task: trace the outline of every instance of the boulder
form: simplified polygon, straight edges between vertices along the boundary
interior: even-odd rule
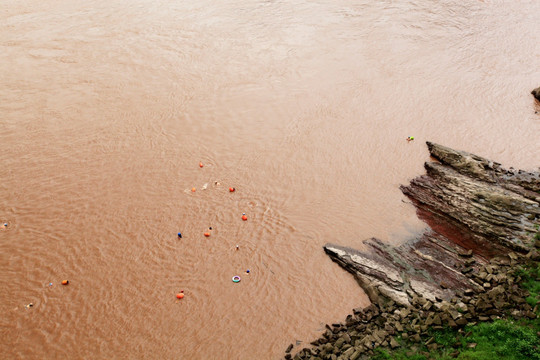
[[[363,349],[356,349],[354,353],[350,356],[349,360],[357,360],[361,355],[363,351]]]

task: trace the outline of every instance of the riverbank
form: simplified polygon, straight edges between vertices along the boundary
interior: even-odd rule
[[[538,321],[540,237],[540,173],[503,168],[499,164],[479,156],[427,142],[431,156],[437,161],[425,163],[427,174],[415,179],[402,189],[416,207],[420,218],[430,225],[430,229],[418,238],[397,247],[389,246],[376,239],[365,240],[368,250],[363,252],[330,244],[325,245],[325,252],[337,263],[352,274],[373,303],[365,309],[354,309],[344,322],[328,325],[324,334],[307,348],[294,353],[292,343],[286,351],[285,359],[309,359],[420,358],[466,358],[465,353],[474,353],[473,358],[486,358],[505,355],[505,351],[512,351],[507,358],[526,359],[537,357],[540,326]],[[485,335],[494,332],[501,335],[492,339]],[[502,341],[502,349],[494,345]]]

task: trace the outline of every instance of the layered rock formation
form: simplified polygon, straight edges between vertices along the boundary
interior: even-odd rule
[[[295,359],[355,359],[369,357],[376,346],[399,347],[394,336],[419,342],[425,340],[430,327],[462,327],[471,322],[484,321],[507,316],[535,318],[537,309],[532,309],[524,300],[528,293],[517,286],[522,279],[515,275],[520,263],[539,260],[540,241],[536,235],[540,227],[540,173],[502,168],[500,164],[472,154],[427,142],[433,161],[425,163],[426,174],[415,179],[407,186],[400,187],[416,206],[419,217],[429,225],[430,229],[417,238],[394,248],[374,238],[363,241],[369,250],[361,252],[357,250],[332,244],[325,245],[324,250],[336,262],[352,274],[371,300],[372,305],[365,309],[356,309],[344,322],[329,326],[321,338],[312,342],[313,348],[307,348],[295,354]],[[284,358],[291,359],[291,345]]]
[[[477,273],[468,272],[465,277],[480,287],[476,290],[468,289],[462,292],[458,291],[449,301],[438,299],[431,301],[424,296],[412,295],[409,306],[402,306],[391,301],[375,303],[363,309],[354,309],[352,314],[347,316],[346,321],[326,326],[326,330],[321,337],[310,343],[313,347],[300,350],[294,355],[294,360],[305,359],[320,360],[324,359],[339,360],[351,360],[368,359],[374,355],[374,350],[379,347],[394,349],[400,346],[400,342],[409,342],[411,349],[425,348],[429,350],[436,350],[439,346],[434,339],[434,331],[442,330],[446,327],[456,330],[455,347],[447,350],[450,357],[457,357],[460,353],[461,338],[466,342],[470,332],[462,331],[466,325],[508,317],[535,319],[538,308],[532,308],[525,300],[529,293],[519,286],[521,279],[519,275],[520,264],[524,259],[513,253],[491,259],[488,264],[480,266]],[[294,347],[292,343],[286,350],[285,360],[293,359],[290,353]],[[428,358],[429,353],[419,353]],[[410,356],[415,355],[416,351],[410,351]]]
[[[431,229],[416,239],[397,247],[386,245],[375,238],[364,241],[369,250],[365,252],[330,244],[323,247],[331,258],[354,275],[373,303],[378,303],[381,297],[408,306],[413,295],[421,295],[432,301],[437,298],[449,300],[457,291],[467,289],[478,290],[480,286],[465,275],[470,272],[475,272],[492,257],[514,251],[524,254],[533,248],[534,239],[531,235],[537,232],[540,224],[540,173],[502,169],[500,164],[472,154],[428,142],[428,148],[435,161],[425,163],[427,174],[412,180],[410,185],[401,187],[402,191],[410,198],[417,208],[419,217],[429,224]]]

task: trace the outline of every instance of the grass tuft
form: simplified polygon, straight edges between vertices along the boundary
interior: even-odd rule
[[[538,349],[539,339],[534,329],[509,320],[499,320],[492,323],[480,323],[467,329],[472,332],[471,336],[466,339],[466,343],[477,343],[476,348],[467,350],[461,353],[458,359],[493,359],[497,358],[502,359],[531,360],[540,360],[540,349]]]
[[[527,303],[533,308],[539,303],[540,299],[540,263],[535,263],[526,267],[522,267],[516,271],[516,275],[520,276],[522,278],[521,287],[529,291],[529,295],[526,299]]]

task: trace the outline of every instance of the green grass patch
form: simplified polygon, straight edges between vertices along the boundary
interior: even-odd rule
[[[527,323],[518,323],[508,320],[499,320],[492,323],[482,323],[466,328],[473,333],[467,338],[462,340],[465,349],[459,354],[458,359],[471,360],[505,359],[528,360],[540,360],[540,350],[538,347],[540,339],[538,337],[535,330],[538,326],[528,326]],[[465,346],[470,343],[477,343],[476,348],[470,349]]]
[[[526,299],[527,303],[533,307],[537,305],[540,301],[540,263],[533,263],[533,264],[520,268],[516,271],[516,275],[520,276],[522,279],[521,283],[521,287],[529,291],[529,295]]]
[[[540,329],[540,323],[539,319],[518,321],[506,320],[500,320],[490,323],[481,323],[465,327],[463,334],[449,328],[429,332],[434,339],[433,343],[438,343],[439,349],[430,351],[422,344],[412,344],[398,339],[402,347],[395,350],[377,348],[373,360],[427,360],[431,359],[442,360],[458,359],[463,360],[490,360],[494,359],[523,360],[540,360],[540,339],[537,334]],[[475,348],[470,348],[468,344],[476,344]],[[470,335],[464,338],[464,333]],[[456,351],[460,352],[456,358]]]

